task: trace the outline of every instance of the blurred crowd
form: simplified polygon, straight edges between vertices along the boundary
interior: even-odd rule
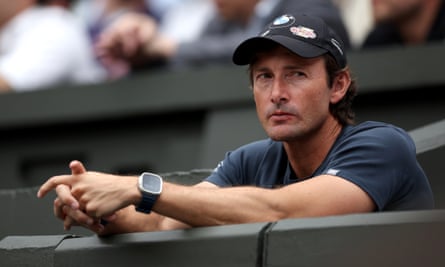
[[[367,49],[392,45],[414,45],[435,41],[443,42],[445,38],[445,11],[443,0],[233,0],[16,0],[12,1],[0,0],[2,7],[0,11],[0,92],[17,92],[35,90],[63,84],[90,84],[119,79],[139,70],[154,68],[176,68],[230,62],[233,49],[245,38],[256,35],[274,18],[284,13],[300,12],[320,16],[339,34],[348,49]]]

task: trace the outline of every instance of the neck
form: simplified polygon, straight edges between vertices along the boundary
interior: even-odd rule
[[[321,164],[327,155],[342,130],[342,126],[331,116],[327,123],[313,133],[309,134],[311,136],[303,140],[299,140],[290,142],[285,142],[284,147],[288,156],[289,161],[292,168],[298,177],[303,178],[311,176]]]
[[[431,28],[435,20],[441,4],[442,4],[442,0],[431,0],[427,1],[424,1],[424,3],[417,11],[410,16],[405,18],[397,23],[402,38],[406,44],[420,44],[426,41]]]

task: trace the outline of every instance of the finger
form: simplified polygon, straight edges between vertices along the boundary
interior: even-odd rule
[[[63,205],[63,211],[66,215],[66,217],[70,217],[70,220],[72,221],[67,221],[73,224],[73,222],[74,222],[81,225],[90,226],[94,224],[95,222],[95,220],[82,211],[78,209],[73,209],[70,207],[65,205],[64,207]]]
[[[125,38],[122,39],[122,51],[125,57],[129,58],[136,54],[137,51],[141,44],[141,42],[138,38],[138,35],[136,30],[126,33]]]
[[[117,217],[116,213],[114,213],[114,214],[103,217],[104,220],[108,222],[110,222],[114,221]]]
[[[56,217],[62,220],[65,220],[66,216],[66,215],[63,211],[63,207],[64,205],[62,201],[57,197],[54,201],[53,207],[53,211],[55,216]]]
[[[59,185],[61,184],[65,184],[71,186],[72,180],[72,176],[70,175],[65,175],[63,176],[55,176],[49,179],[43,184],[41,186],[38,192],[37,193],[37,197],[40,198],[44,197],[47,193],[54,189]]]
[[[68,231],[69,230],[70,230],[72,226],[76,226],[79,225],[90,230],[99,234],[100,233],[104,231],[105,227],[105,226],[100,223],[100,220],[94,220],[90,217],[81,211],[72,209],[68,206],[64,206],[63,210],[67,215],[64,221],[64,229]]]
[[[65,231],[69,231],[73,225],[74,226],[77,225],[73,219],[70,216],[66,216],[65,220],[64,221],[64,227]]]
[[[72,195],[70,187],[64,184],[60,184],[62,185],[58,185],[56,188],[57,197],[63,205],[67,205],[74,209],[78,209],[80,205],[79,204],[78,200]],[[60,206],[59,209],[61,208]]]
[[[95,51],[97,56],[102,57],[110,54],[110,51],[111,47],[109,43],[110,43],[110,39],[107,35],[103,34],[101,35],[100,35],[97,41],[94,45],[94,51]]]
[[[84,166],[80,161],[75,160],[71,162],[69,166],[71,170],[73,175],[85,173],[86,172],[86,168]]]
[[[87,228],[94,232],[96,232],[98,234],[102,233],[104,231],[105,227],[105,225],[104,225],[99,222],[95,222],[93,225],[87,226]]]

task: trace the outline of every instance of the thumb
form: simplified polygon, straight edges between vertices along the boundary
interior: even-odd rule
[[[81,174],[86,172],[86,168],[84,166],[80,161],[75,160],[71,162],[70,162],[69,166],[71,170],[73,175]]]

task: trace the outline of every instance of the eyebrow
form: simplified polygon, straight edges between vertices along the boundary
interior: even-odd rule
[[[306,63],[297,63],[290,65],[286,65],[282,68],[285,70],[292,70],[299,69],[312,65],[312,63],[306,62],[308,63],[304,62]],[[252,66],[252,71],[257,72],[271,71],[270,70],[270,68],[266,66],[261,66],[255,67],[257,66]]]

